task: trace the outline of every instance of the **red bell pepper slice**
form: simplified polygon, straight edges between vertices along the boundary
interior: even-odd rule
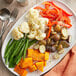
[[[62,10],[63,14],[65,14],[67,16],[72,16],[72,14],[70,13],[68,13],[56,5],[55,5],[53,1],[47,1],[52,4],[52,6],[60,10]]]
[[[39,6],[35,6],[37,7],[34,7],[34,9],[44,10],[45,9]]]
[[[48,39],[50,36],[51,31],[51,27],[50,25],[48,33],[45,39]]]
[[[49,28],[48,34],[47,35],[45,39],[48,39],[50,36],[51,31],[51,27],[56,24],[57,24],[57,21],[51,22],[50,19],[47,25]]]
[[[67,24],[71,23],[71,21],[68,16],[63,16],[62,19],[63,22]]]
[[[42,17],[49,18],[54,18],[54,16],[50,14],[45,14],[41,11],[40,10],[40,14]]]

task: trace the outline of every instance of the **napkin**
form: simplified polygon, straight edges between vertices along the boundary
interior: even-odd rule
[[[59,64],[58,64],[51,70],[46,74],[43,76],[76,76],[76,44],[70,51]]]

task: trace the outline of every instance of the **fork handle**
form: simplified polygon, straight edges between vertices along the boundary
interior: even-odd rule
[[[12,22],[9,21],[5,28],[3,27],[1,31],[0,37],[0,41],[1,40],[4,33],[6,29],[8,30],[9,29],[8,25]],[[4,27],[4,23],[3,21],[3,25]]]
[[[4,28],[4,22],[2,22],[2,27],[0,35],[0,41],[1,39],[3,34]]]

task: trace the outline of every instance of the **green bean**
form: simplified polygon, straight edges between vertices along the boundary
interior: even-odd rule
[[[38,41],[36,39],[34,40],[29,41],[28,49],[31,45],[32,45]]]
[[[12,54],[10,58],[10,61],[12,61],[12,59],[16,54],[16,52],[17,54],[23,41],[23,39],[22,39],[16,48]]]
[[[6,53],[7,52],[10,45],[11,40],[12,42],[12,37],[8,42],[5,50],[5,55]]]
[[[19,54],[15,59],[16,65],[19,61],[19,58],[22,57],[23,52],[25,47],[25,45],[24,45],[21,50]]]
[[[9,68],[14,68],[15,66],[14,59],[10,62],[9,63]]]
[[[26,50],[28,49],[29,39],[27,38],[24,51],[23,58],[24,59],[26,55]]]
[[[24,40],[18,50],[15,54],[14,56],[16,56],[20,53],[21,49],[25,42],[25,40]]]
[[[17,65],[21,59],[21,57],[19,57],[16,63]]]
[[[13,42],[11,46],[9,48],[4,57],[7,57],[12,49],[13,49],[16,43],[16,40],[13,40]]]

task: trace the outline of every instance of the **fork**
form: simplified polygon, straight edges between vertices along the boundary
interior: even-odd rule
[[[1,44],[2,37],[6,29],[7,29],[8,31],[9,27],[8,28],[9,24],[16,20],[18,13],[18,9],[17,8],[13,8],[15,9],[13,10],[9,19],[9,21],[7,25],[6,24],[6,28],[5,26],[0,35],[0,46]]]

